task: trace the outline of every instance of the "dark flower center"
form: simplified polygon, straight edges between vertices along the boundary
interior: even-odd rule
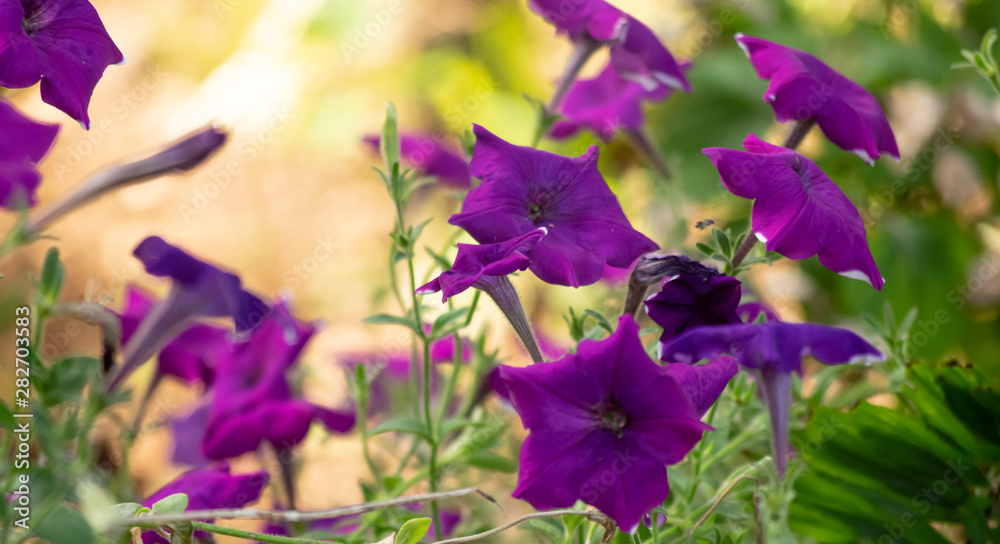
[[[621,437],[628,422],[628,418],[626,413],[621,407],[614,403],[609,403],[597,408],[594,412],[598,419],[598,425],[602,428],[606,429],[616,434],[616,436]]]
[[[542,213],[541,207],[537,204],[530,204],[528,208],[528,218],[533,222],[537,221],[541,217]]]

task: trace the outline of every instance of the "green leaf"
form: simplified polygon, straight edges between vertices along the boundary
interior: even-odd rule
[[[8,429],[9,430],[14,428],[16,424],[14,416],[12,412],[2,399],[0,399],[0,428]]]
[[[551,538],[553,542],[560,543],[564,542],[565,536],[565,528],[561,522],[551,518],[539,518],[528,521],[525,525],[529,528],[547,537]]]
[[[59,505],[34,527],[34,536],[53,544],[93,544],[96,539],[93,530],[80,513],[64,505]]]
[[[142,514],[150,512],[150,509],[143,506],[137,503],[122,503],[113,505],[111,509],[113,517],[118,520],[134,518]],[[114,544],[129,544],[133,541],[130,531],[130,527],[123,527],[119,526],[106,534]]]
[[[417,435],[429,441],[432,440],[430,433],[425,424],[421,421],[411,418],[405,417],[401,417],[386,421],[372,429],[368,434],[372,436],[389,432],[399,432]]]
[[[712,248],[706,244],[700,242],[695,244],[696,248],[700,251],[706,255],[710,256],[716,253],[715,249]]]
[[[441,332],[445,330],[451,323],[464,319],[466,316],[468,311],[468,307],[461,307],[444,313],[437,317],[433,323],[430,335],[432,339],[436,339],[442,337]]]
[[[721,250],[721,253],[727,256],[732,256],[730,241],[728,237],[725,232],[720,229],[713,229],[712,233]]]
[[[399,160],[399,150],[400,146],[397,115],[396,109],[393,103],[389,102],[386,106],[386,116],[383,126],[381,142],[380,141],[381,152],[388,171],[392,172]]]
[[[428,518],[416,518],[405,522],[400,528],[395,537],[394,544],[417,544],[427,533],[430,527],[432,519]]]
[[[59,252],[57,248],[50,248],[47,253],[43,266],[41,280],[39,288],[42,299],[46,305],[51,304],[57,300],[63,282],[64,274],[64,269],[59,259]]]
[[[442,255],[438,254],[428,247],[424,247],[426,252],[436,263],[442,271],[446,271],[450,270],[452,263]]]
[[[594,310],[588,309],[584,312],[597,320],[599,325],[608,332],[613,334],[614,330],[608,320],[601,314]]]
[[[479,451],[472,454],[465,458],[468,465],[504,473],[513,473],[517,471],[518,467],[517,462],[508,458],[486,451]]]
[[[478,421],[472,421],[461,419],[450,419],[443,422],[440,429],[440,432],[442,436],[449,434],[454,431],[468,427],[484,427],[488,424]]]
[[[415,321],[409,317],[396,316],[387,314],[377,314],[365,318],[362,320],[364,323],[381,325],[400,325],[408,328],[418,334],[418,328]]]
[[[90,357],[71,357],[61,360],[54,364],[47,374],[46,380],[37,380],[39,389],[44,390],[44,398],[47,406],[55,406],[68,401],[79,400],[82,396],[84,388],[100,373],[101,363],[97,359]]]
[[[176,493],[163,498],[151,506],[151,511],[155,514],[178,513],[182,513],[187,509],[188,503],[188,498],[186,494],[182,493]]]

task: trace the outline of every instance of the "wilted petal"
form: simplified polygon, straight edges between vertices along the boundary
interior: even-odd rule
[[[664,283],[661,291],[647,298],[645,302],[646,311],[650,318],[663,329],[660,339],[661,344],[667,342],[686,330],[694,327],[734,323],[739,322],[736,311],[741,295],[741,283],[735,277],[720,275],[706,277],[684,274],[673,277]]]
[[[875,264],[868,246],[863,222],[856,208],[837,186],[809,159],[793,151],[766,143],[751,134],[742,142],[747,152],[720,148],[702,149],[719,171],[723,186],[738,196],[755,200],[752,216],[752,225],[755,235],[764,242],[767,251],[775,251],[791,259],[803,259],[816,255],[825,267],[844,276],[867,282],[880,291],[884,282]]]

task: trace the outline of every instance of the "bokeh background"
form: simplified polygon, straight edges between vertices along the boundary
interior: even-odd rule
[[[333,406],[347,398],[337,354],[398,349],[400,332],[360,322],[368,314],[394,310],[388,287],[389,236],[394,211],[372,166],[381,162],[360,140],[380,128],[387,100],[397,105],[402,130],[428,132],[453,141],[476,122],[515,144],[529,144],[535,118],[525,95],[547,101],[571,46],[520,0],[175,0],[150,2],[92,1],[128,62],[108,69],[91,100],[89,133],[40,100],[36,89],[4,92],[22,111],[37,119],[64,125],[43,166],[39,196],[43,207],[103,165],[141,156],[212,121],[230,129],[232,138],[225,148],[192,174],[155,180],[104,197],[56,224],[43,239],[0,262],[0,315],[9,315],[25,298],[48,247],[58,247],[68,269],[63,299],[96,301],[118,309],[126,285],[136,283],[162,293],[167,286],[146,275],[130,253],[141,239],[154,234],[241,275],[248,288],[270,297],[288,295],[298,316],[327,325],[306,353],[303,384],[310,399]],[[884,158],[872,167],[833,146],[814,130],[799,150],[816,161],[857,205],[867,223],[872,252],[887,284],[882,292],[824,270],[814,259],[756,267],[745,289],[775,306],[785,319],[850,325],[870,336],[876,333],[862,318],[881,322],[887,305],[898,317],[917,307],[912,358],[932,360],[953,356],[1000,376],[1000,224],[997,201],[1000,143],[1000,99],[975,73],[951,69],[962,48],[975,49],[987,28],[1000,25],[1000,3],[993,0],[662,0],[618,0],[613,2],[651,26],[677,56],[695,61],[689,76],[695,91],[647,108],[649,127],[676,175],[670,183],[658,178],[624,139],[602,145],[600,168],[635,226],[669,250],[688,250],[710,235],[693,224],[708,217],[739,234],[751,204],[725,192],[701,147],[736,147],[749,132],[776,142],[782,132],[761,97],[765,88],[731,37],[738,31],[809,51],[874,93],[888,114],[903,158],[898,164]],[[361,500],[355,478],[365,472],[356,441],[315,435],[303,448],[302,508],[328,507]],[[531,276],[517,279],[530,314],[545,335],[564,344],[569,336],[561,318],[569,306],[615,314],[624,296],[623,287],[604,283],[576,290],[543,286]],[[184,469],[169,464],[170,434],[163,429],[141,435],[132,456],[138,492],[148,494]],[[440,252],[456,232],[447,222],[462,196],[440,186],[419,192],[410,211],[414,223],[433,216],[422,241]],[[43,356],[99,349],[95,331],[54,319],[44,335]],[[150,417],[162,422],[189,409],[198,393],[173,384],[160,390]],[[496,312],[489,308],[475,325],[492,327],[492,341],[511,362],[525,359]],[[543,142],[545,149],[575,155],[599,141],[585,133],[567,142]],[[2,373],[0,398],[11,398],[10,372]],[[9,345],[13,317],[0,321],[4,345]],[[605,59],[598,54],[584,72],[597,73]],[[0,232],[9,229],[15,217],[0,216]],[[138,387],[150,376],[139,372],[131,382]]]

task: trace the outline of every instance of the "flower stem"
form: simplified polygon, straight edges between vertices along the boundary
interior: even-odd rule
[[[751,226],[733,258],[731,264],[730,273],[734,273],[739,267],[756,244],[758,239]]]
[[[580,40],[576,41],[574,49],[564,71],[550,100],[548,110],[551,112],[556,111],[569,89],[575,81],[582,68],[588,59],[601,47],[602,43],[585,35]]]
[[[783,141],[782,146],[792,150],[796,149],[803,139],[816,123],[816,118],[813,117],[803,120],[792,121],[789,125]]]
[[[664,157],[650,135],[644,130],[638,129],[636,130],[628,130],[627,135],[634,148],[641,152],[641,153],[655,170],[666,180],[672,179],[671,173]]]
[[[533,362],[543,362],[544,358],[541,352],[516,290],[507,276],[489,276],[487,280],[481,278],[474,286],[484,291],[498,306],[527,350]]]

